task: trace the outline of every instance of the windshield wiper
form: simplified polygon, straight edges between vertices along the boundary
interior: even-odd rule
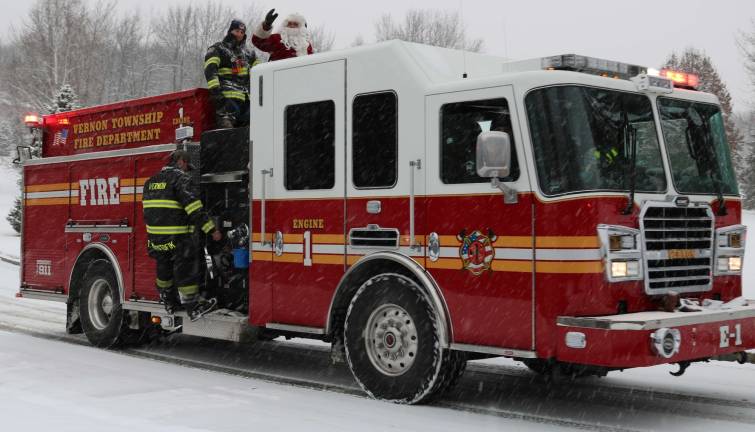
[[[703,163],[710,173],[713,182],[716,189],[718,204],[717,215],[721,216],[729,214],[728,213],[724,197],[724,184],[721,175],[721,169],[716,151],[712,146],[710,140],[710,127],[707,119],[701,117],[697,111],[689,109],[688,112],[688,120],[692,123],[688,125],[685,135],[690,155],[698,164]],[[697,142],[692,136],[691,126],[694,126],[695,130],[702,133],[702,149],[693,148]],[[698,152],[702,150],[702,155]]]
[[[626,207],[624,209],[620,214],[627,215],[632,214],[634,201],[636,185],[636,173],[637,151],[637,129],[627,121],[625,128],[625,139],[627,139],[629,143],[629,147],[630,157],[628,167],[629,170],[628,177],[630,181],[629,194]]]

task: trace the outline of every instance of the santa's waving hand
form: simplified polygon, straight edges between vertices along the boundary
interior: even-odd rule
[[[273,61],[278,60],[311,54],[313,53],[310,36],[306,21],[302,15],[294,13],[285,18],[277,33],[272,33],[272,25],[278,15],[273,8],[267,14],[264,21],[257,26],[252,37],[252,42],[254,46],[263,51],[270,53],[269,61]]]

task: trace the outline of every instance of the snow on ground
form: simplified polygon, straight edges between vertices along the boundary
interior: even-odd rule
[[[420,431],[501,430],[505,427],[523,431],[560,430],[556,427],[431,407],[399,406],[343,394],[286,386],[131,357],[93,348],[39,339],[24,335],[0,331],[0,422],[5,430],[76,432],[101,429],[106,424],[108,431],[132,432],[136,430],[181,432],[198,431],[381,431],[385,430]]]

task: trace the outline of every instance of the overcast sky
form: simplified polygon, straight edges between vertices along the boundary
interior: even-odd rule
[[[373,40],[374,21],[385,12],[401,18],[408,8],[437,8],[462,12],[470,37],[485,39],[485,52],[515,59],[522,59],[571,52],[654,67],[658,67],[670,52],[690,46],[705,50],[712,59],[733,96],[736,112],[755,107],[755,103],[735,40],[738,31],[754,30],[755,0],[717,0],[654,1],[642,0],[616,2],[589,0],[401,0],[349,1],[275,0],[253,1],[224,0],[230,6],[240,11],[253,2],[265,9],[275,7],[283,15],[293,12],[302,13],[312,25],[324,25],[337,36],[335,48],[346,47],[360,34],[368,42]],[[11,26],[20,26],[33,0],[0,0],[3,12],[0,16],[0,35],[6,36]],[[145,14],[162,11],[172,5],[187,3],[188,0],[120,0],[117,7],[122,10],[138,9]]]

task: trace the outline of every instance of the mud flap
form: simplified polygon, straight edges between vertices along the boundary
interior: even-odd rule
[[[80,316],[79,299],[77,298],[67,303],[66,326],[66,332],[69,334],[79,334],[83,333],[83,330],[81,324]]]

